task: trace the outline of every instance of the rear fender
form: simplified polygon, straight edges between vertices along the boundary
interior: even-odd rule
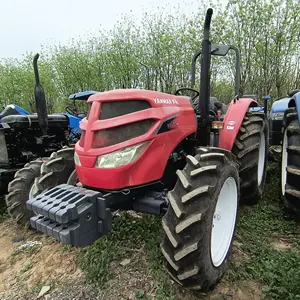
[[[294,95],[293,96],[290,101],[288,105],[289,109],[291,107],[296,107],[297,112],[298,116],[298,120],[299,124],[300,127],[300,92],[299,92]]]
[[[257,106],[257,102],[250,98],[241,98],[235,102],[232,100],[226,114],[224,118],[224,128],[220,130],[219,145],[220,148],[231,151],[245,115],[247,112],[250,106],[253,107]]]

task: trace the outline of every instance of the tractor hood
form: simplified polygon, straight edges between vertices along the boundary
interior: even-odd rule
[[[288,108],[288,104],[290,100],[290,98],[285,98],[278,100],[274,102],[271,108],[271,109],[270,113],[274,113],[283,112]]]

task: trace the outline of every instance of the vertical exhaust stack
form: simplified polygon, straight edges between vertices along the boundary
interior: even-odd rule
[[[36,105],[37,115],[38,113],[38,119],[39,125],[44,136],[47,135],[48,123],[48,116],[46,103],[44,90],[40,83],[40,81],[37,62],[40,54],[36,54],[33,60],[33,64],[35,79],[35,88],[34,92]]]
[[[202,52],[201,61],[200,86],[200,91],[199,106],[201,118],[201,126],[202,128],[201,133],[200,144],[204,146],[209,145],[210,134],[209,111],[210,84],[210,75],[211,53],[211,44],[209,40],[209,34],[211,21],[213,10],[209,8],[206,14],[204,26],[204,36],[202,41],[202,45],[201,54]]]
[[[146,69],[147,73],[147,90],[150,90],[150,67],[141,62],[138,63],[141,65]]]

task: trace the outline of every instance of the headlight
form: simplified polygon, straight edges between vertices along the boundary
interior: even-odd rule
[[[74,161],[77,166],[81,166],[81,163],[78,155],[75,151],[74,154]]]
[[[282,120],[284,116],[284,112],[280,112],[278,113],[273,113],[271,119],[274,120]]]
[[[148,144],[148,142],[144,142],[139,144],[129,147],[110,153],[103,155],[98,157],[95,164],[95,168],[114,168],[124,166],[136,160],[144,150]]]

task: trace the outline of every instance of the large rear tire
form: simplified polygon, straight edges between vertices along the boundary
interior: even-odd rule
[[[268,155],[268,145],[269,141],[268,132],[268,125],[264,114],[255,112],[256,113],[247,112],[245,116],[232,150],[232,153],[236,155],[239,166],[239,173],[241,184],[241,200],[244,204],[253,205],[257,204],[261,200],[265,181]]]
[[[36,195],[46,191],[60,184],[66,183],[73,184],[73,178],[77,178],[75,170],[74,155],[74,148],[65,147],[65,148],[53,153],[52,154],[49,161],[41,166],[41,173],[40,177],[36,179],[34,184],[34,188]]]
[[[232,243],[236,222],[238,208],[239,182],[238,170],[234,155],[225,150],[213,147],[203,148],[198,149],[195,157],[187,156],[187,164],[185,168],[177,171],[178,180],[173,190],[169,192],[168,196],[170,203],[168,210],[162,221],[164,232],[164,237],[161,245],[161,249],[166,261],[167,270],[173,280],[189,289],[206,291],[215,286],[223,274]]]
[[[296,213],[298,216],[300,213],[300,129],[297,111],[296,112],[296,108],[288,108],[285,113],[284,118],[284,131],[282,147],[282,154],[281,177],[281,192],[284,206],[287,213]]]
[[[28,226],[28,222],[31,216],[32,216],[31,212],[27,210],[26,205],[26,201],[34,196],[34,183],[35,179],[40,175],[40,169],[45,159],[40,158],[26,164],[23,168],[16,172],[13,180],[9,183],[8,188],[8,193],[5,198],[8,212],[11,218],[15,220],[18,225]]]

